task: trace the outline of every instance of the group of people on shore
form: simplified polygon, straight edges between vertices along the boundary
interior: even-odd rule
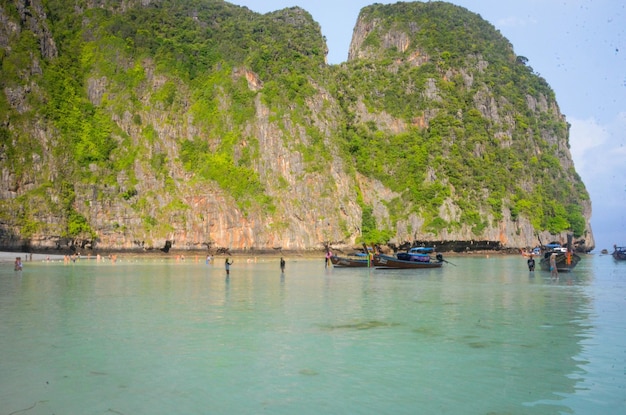
[[[66,264],[70,263],[74,263],[82,258],[81,254],[79,253],[74,253],[76,254],[68,255],[64,255],[64,263]],[[111,254],[110,254],[105,258],[107,259],[114,263],[117,261],[117,255]],[[106,259],[99,254],[98,253],[95,257],[95,258],[97,262],[103,261]],[[85,259],[91,259],[92,257],[91,255],[87,255]]]
[[[78,252],[73,254],[63,256],[63,262],[66,264],[74,263],[80,260],[82,257]],[[230,275],[230,267],[235,261],[231,258],[226,256],[225,263],[225,270],[227,275]],[[14,264],[15,271],[21,271],[23,267],[22,257],[16,257]],[[285,259],[282,256],[279,263],[281,271],[284,273],[286,265]],[[114,263],[117,261],[117,255],[109,255],[105,258]],[[214,259],[211,255],[207,255],[206,260],[206,265],[214,263]],[[184,255],[176,255],[176,262],[186,261]],[[99,254],[95,258],[97,262],[103,261],[106,259]],[[48,262],[51,261],[49,255],[44,261]],[[30,254],[30,262],[32,260],[32,254]],[[86,259],[91,259],[91,256],[87,256]],[[248,263],[253,260],[248,259]],[[28,260],[29,256],[26,256],[27,260]],[[196,263],[198,259],[196,255]],[[256,262],[256,258],[254,258],[254,262]]]

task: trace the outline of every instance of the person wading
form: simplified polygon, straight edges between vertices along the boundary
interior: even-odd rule
[[[552,253],[550,257],[550,262],[549,260],[551,276],[553,279],[557,279],[558,277],[558,270],[556,262],[556,253]]]

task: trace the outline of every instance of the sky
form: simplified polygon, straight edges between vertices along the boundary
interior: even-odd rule
[[[496,27],[511,43],[516,54],[527,57],[529,66],[547,81],[555,92],[558,105],[571,126],[569,140],[576,171],[581,177],[590,195],[593,209],[591,223],[597,251],[607,249],[611,252],[614,244],[626,246],[626,1],[620,0],[451,0],[450,2],[476,13]],[[375,3],[392,4],[397,1],[365,0],[227,0],[233,4],[244,6],[257,13],[265,13],[289,7],[298,6],[308,11],[320,25],[328,46],[328,64],[338,64],[346,61],[353,30],[361,8]]]

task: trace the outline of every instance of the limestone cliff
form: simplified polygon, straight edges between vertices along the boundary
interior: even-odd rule
[[[501,48],[499,57],[494,57],[493,52],[476,50],[455,60],[461,65],[450,65],[442,59],[452,61],[454,46],[449,44],[450,51],[437,50],[437,56],[430,56],[427,44],[433,40],[423,36],[423,25],[435,25],[437,31],[454,33],[455,41],[466,42],[455,29],[461,24],[458,12],[465,18],[462,32],[478,33],[495,30],[486,22],[460,8],[444,3],[436,5],[398,3],[392,7],[373,5],[363,10],[355,26],[349,52],[349,62],[357,66],[364,59],[396,79],[401,79],[402,72],[430,65],[433,60],[439,61],[437,73],[425,77],[423,86],[410,85],[411,90],[403,91],[405,97],[421,95],[416,101],[424,108],[415,112],[417,116],[409,119],[390,116],[384,107],[374,109],[372,103],[381,100],[386,92],[379,90],[377,97],[368,97],[368,91],[351,108],[360,124],[372,122],[380,129],[384,129],[395,135],[409,133],[416,128],[427,132],[431,121],[443,112],[441,103],[446,100],[440,88],[450,81],[454,82],[471,103],[470,110],[477,110],[487,123],[491,140],[498,143],[499,151],[516,147],[529,159],[539,156],[548,148],[557,159],[560,168],[546,171],[579,187],[583,186],[574,169],[568,142],[569,125],[560,111],[552,90],[525,90],[523,82],[519,83],[518,99],[523,100],[522,108],[518,108],[494,86],[493,80],[481,80],[495,61],[508,57],[512,67],[526,65],[526,58],[516,56],[511,45],[503,38],[490,40],[489,48]],[[505,205],[498,219],[481,210],[482,215],[490,216],[490,224],[480,233],[484,240],[497,242],[504,246],[529,246],[534,243],[555,240],[563,243],[566,239],[565,232],[559,235],[538,228],[530,216],[513,214]],[[439,207],[438,217],[447,222],[462,223],[456,230],[442,229],[437,236],[442,240],[470,241],[476,239],[476,232],[461,220],[463,211],[453,198],[447,197]],[[405,219],[394,222],[397,240],[424,240],[424,219],[418,215],[410,215]],[[582,250],[592,249],[595,244],[589,221],[592,211],[588,195],[583,190],[582,197],[575,202],[585,219],[585,235],[577,241]],[[377,218],[390,218],[389,209],[385,208],[397,196],[378,190],[365,193],[372,196],[367,203],[378,207]],[[518,186],[527,193],[542,185],[530,170],[517,178]],[[526,111],[533,120],[550,120],[537,123],[534,128],[526,124],[520,134],[521,115],[517,111]],[[437,180],[437,167],[433,162],[426,180]],[[447,16],[445,20],[432,23],[433,11],[432,7],[437,8],[434,14]],[[487,146],[480,144],[469,155],[480,156]],[[462,105],[456,105],[458,119],[464,119]],[[463,138],[450,134],[444,145]],[[484,189],[484,199],[489,197],[489,189]],[[546,82],[534,74],[541,84]],[[396,20],[391,14],[403,16]],[[504,197],[510,200],[512,191]],[[372,83],[371,91],[378,87]]]
[[[590,224],[591,204],[571,161],[566,122],[549,87],[514,55],[511,47],[488,23],[464,9],[444,3],[400,3],[390,6],[373,5],[363,10],[356,24],[346,65],[327,66],[326,48],[319,26],[306,11],[296,7],[262,15],[221,1],[111,1],[78,2],[16,0],[0,8],[0,43],[3,59],[0,104],[0,246],[5,249],[27,248],[124,250],[177,249],[229,249],[235,251],[318,250],[327,244],[346,248],[362,242],[456,241],[470,245],[475,241],[488,241],[498,248],[524,247],[559,239],[574,231],[583,251],[594,246]],[[459,26],[474,44],[468,49],[441,35],[459,36]],[[496,86],[502,67],[514,74],[505,88]],[[433,30],[425,21],[442,25]]]

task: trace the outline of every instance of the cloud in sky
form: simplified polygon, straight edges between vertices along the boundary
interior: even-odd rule
[[[599,125],[597,121],[593,118],[581,120],[575,118],[568,121],[571,125],[570,132],[570,141],[571,153],[577,170],[581,176],[592,175],[597,172],[589,167],[596,164],[594,158],[603,153],[602,147],[608,140],[609,133],[605,126]]]
[[[593,213],[591,222],[598,250],[604,248],[610,249],[613,244],[623,245],[626,241],[626,112],[620,112],[613,121],[606,125],[601,125],[593,118],[583,120],[574,118],[569,120],[571,125],[570,136],[571,153],[577,170],[591,196]]]
[[[577,170],[583,179],[587,178],[593,181],[599,180],[604,183],[607,178],[615,176],[626,177],[626,140],[624,132],[626,128],[626,112],[618,114],[614,121],[606,125],[601,125],[593,118],[582,120],[574,118],[567,121],[571,124],[570,133],[570,143],[572,156]]]

